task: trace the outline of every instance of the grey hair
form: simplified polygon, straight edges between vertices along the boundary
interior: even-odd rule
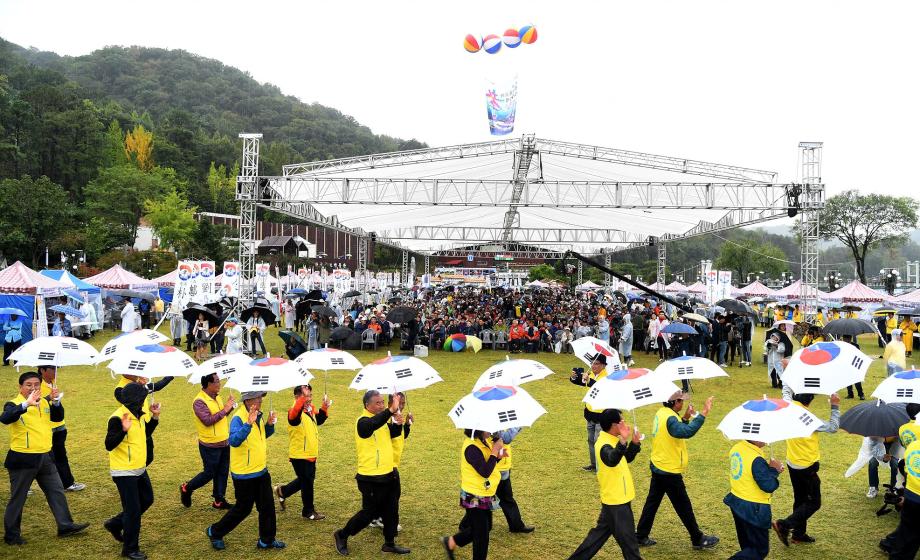
[[[363,404],[365,409],[373,397],[380,395],[380,391],[373,389],[366,391],[363,397]]]

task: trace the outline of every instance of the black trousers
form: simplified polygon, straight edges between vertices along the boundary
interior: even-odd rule
[[[521,530],[525,527],[525,523],[523,522],[519,508],[513,494],[513,490],[509,471],[509,476],[500,480],[496,490],[496,496],[499,500],[499,504],[508,524],[509,531],[517,531]]]
[[[634,519],[630,503],[615,505],[608,505],[602,504],[596,527],[590,530],[584,540],[568,559],[570,560],[589,560],[596,555],[611,536],[617,541],[625,560],[641,560],[638,543],[635,531]]]
[[[473,547],[472,560],[487,560],[489,544],[489,536],[492,526],[492,511],[487,509],[467,508],[459,526],[459,531],[453,537],[455,544],[460,548],[472,543]]]
[[[250,349],[253,355],[256,351],[256,342],[261,349],[261,354],[265,356],[266,352],[264,342],[261,333],[254,331],[250,333]]]
[[[217,522],[211,526],[211,538],[221,539],[235,528],[251,514],[254,505],[258,512],[258,525],[259,539],[262,543],[269,544],[275,540],[276,534],[276,527],[275,504],[270,475],[267,471],[257,478],[233,479],[236,502],[232,508]]]
[[[142,515],[150,508],[154,501],[153,489],[147,471],[139,476],[132,476],[112,477],[121,498],[122,511],[109,520],[109,524],[117,531],[122,531],[123,537],[122,554],[139,551],[139,539]]]
[[[314,485],[316,470],[316,462],[303,459],[290,459],[291,464],[295,472],[296,478],[287,484],[281,487],[281,494],[285,499],[300,491],[303,505],[302,516],[309,516],[315,511],[314,498]]]
[[[794,537],[802,536],[807,533],[807,520],[821,508],[821,482],[818,475],[819,463],[815,464],[806,469],[788,469],[794,496],[793,511],[789,516],[781,521],[782,525],[790,529]]]
[[[745,560],[762,560],[766,558],[769,552],[769,539],[770,529],[757,527],[743,520],[732,510],[737,536],[741,550],[730,557],[730,559]]]
[[[893,544],[889,558],[891,560],[912,560],[916,558],[920,549],[920,504],[909,500],[905,500],[899,524],[893,535]]]
[[[67,428],[52,432],[52,453],[54,458],[54,462],[61,480],[62,485],[65,489],[73,485],[75,481],[70,468],[65,444],[67,436]]]
[[[206,447],[199,442],[199,451],[204,469],[187,483],[187,489],[190,493],[200,488],[213,480],[212,495],[215,501],[224,501],[229,473],[230,449],[229,445],[224,447]]]
[[[855,385],[857,393],[860,398],[864,397],[864,393],[861,381],[854,384]],[[853,384],[847,387],[848,398],[853,398],[854,394],[853,393]]]
[[[636,530],[637,537],[642,540],[650,535],[658,509],[664,496],[667,496],[690,536],[692,544],[696,545],[701,541],[703,534],[699,527],[681,474],[662,474],[652,471],[649,493],[643,508]]]
[[[4,342],[3,364],[4,366],[8,365],[8,359],[11,354],[22,345],[21,341],[16,342]]]
[[[371,521],[378,518],[382,518],[385,543],[393,544],[397,533],[398,517],[398,486],[395,478],[385,476],[386,480],[377,481],[357,480],[357,485],[362,497],[362,509],[351,517],[340,533],[347,538],[355,535],[368,526]]]

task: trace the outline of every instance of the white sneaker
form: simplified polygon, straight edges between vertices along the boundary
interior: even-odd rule
[[[878,488],[874,487],[869,487],[867,492],[866,497],[870,499],[877,497],[878,493]]]
[[[87,487],[84,483],[74,482],[73,484],[65,489],[65,491],[70,492],[75,492],[83,490]]]
[[[630,359],[627,365],[630,367],[634,365],[635,365],[635,361],[631,359]]]
[[[374,519],[369,525],[370,527],[379,528],[383,529],[383,524],[381,519],[377,518],[379,519]]]

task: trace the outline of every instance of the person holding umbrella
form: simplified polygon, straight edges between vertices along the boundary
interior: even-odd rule
[[[789,469],[794,499],[793,512],[786,518],[773,521],[773,528],[785,546],[789,546],[790,534],[793,543],[812,543],[816,540],[807,533],[807,521],[821,508],[821,483],[818,473],[821,455],[819,445],[818,432],[835,433],[839,426],[840,412],[839,408],[840,397],[835,393],[830,396],[831,415],[828,422],[824,423],[809,436],[787,440],[787,456],[786,463]],[[808,409],[815,395],[808,393],[797,393],[793,398],[794,405]]]
[[[595,445],[601,430],[600,421],[600,410],[595,410],[587,404],[584,405],[583,415],[586,422],[588,447],[590,463],[581,468],[586,471],[596,471],[596,462]],[[597,353],[591,363],[589,372],[574,370],[569,380],[574,384],[590,388],[599,380],[609,375],[606,369],[607,362],[606,357],[603,353]]]
[[[260,312],[258,309],[254,309],[250,318],[247,320],[246,325],[250,338],[250,347],[253,354],[255,356],[257,342],[261,350],[261,355],[264,356],[266,351],[262,335],[266,328],[266,323],[260,316]]]
[[[213,482],[213,498],[212,507],[216,509],[229,509],[233,505],[226,502],[225,496],[230,458],[228,414],[233,410],[235,403],[232,395],[224,402],[219,393],[221,388],[219,376],[216,372],[201,376],[201,390],[193,401],[193,410],[198,436],[198,446],[204,470],[180,486],[180,501],[185,508],[191,507],[192,493],[209,482]]]
[[[661,499],[667,495],[690,536],[693,548],[698,550],[712,548],[719,542],[719,537],[712,535],[705,535],[698,526],[683,478],[689,461],[686,440],[696,435],[710,413],[714,397],[708,398],[699,414],[693,417],[695,411],[692,405],[688,406],[682,418],[679,414],[688,395],[680,390],[661,406],[654,419],[652,432],[653,438],[650,466],[651,478],[649,492],[636,529],[636,535],[640,546],[651,546],[657,542],[649,537]]]
[[[227,342],[226,353],[229,354],[242,353],[244,344],[244,331],[238,320],[234,317],[230,317],[225,321],[226,327],[226,335]]]
[[[250,515],[254,505],[258,511],[258,527],[259,537],[256,544],[258,549],[286,548],[286,544],[276,539],[276,519],[271,479],[266,464],[266,440],[274,434],[276,418],[275,412],[271,411],[266,418],[261,409],[262,400],[266,393],[258,391],[245,391],[241,396],[244,406],[239,406],[230,423],[229,439],[230,449],[230,471],[237,502],[220,520],[207,528],[205,532],[215,550],[225,550],[224,537]]]
[[[367,390],[363,398],[364,411],[356,421],[355,434],[357,461],[356,481],[362,496],[362,509],[349,519],[344,527],[333,532],[335,548],[340,555],[348,555],[347,540],[368,526],[373,519],[379,517],[383,519],[384,543],[380,551],[399,554],[408,554],[410,549],[395,544],[398,521],[398,498],[393,463],[392,438],[397,436],[402,427],[398,425],[388,425],[389,419],[398,412],[401,400],[397,394],[388,408],[383,397],[378,390]]]
[[[601,510],[596,527],[590,530],[584,540],[568,559],[571,560],[589,560],[596,555],[611,536],[615,538],[626,560],[641,560],[631,504],[635,496],[635,489],[628,463],[632,462],[641,449],[640,443],[641,435],[637,429],[631,429],[623,419],[620,411],[616,409],[607,409],[600,413],[600,423],[603,430],[598,439],[598,445],[596,453],[597,475],[600,492]]]
[[[464,516],[460,523],[459,532],[452,536],[441,537],[441,542],[449,559],[453,560],[455,549],[473,543],[473,560],[486,560],[488,554],[489,536],[492,526],[492,511],[499,508],[499,500],[495,497],[501,476],[497,467],[500,460],[507,456],[507,452],[500,437],[494,437],[490,432],[465,429],[464,433],[467,439],[463,443],[460,458],[460,475],[461,481],[460,504],[464,511]]]
[[[64,419],[57,421],[52,421],[52,452],[58,473],[65,491],[71,492],[84,490],[86,485],[75,481],[70,467],[66,449],[67,429]],[[57,367],[50,365],[41,365],[37,368],[42,380],[41,389],[41,397],[48,397],[55,392],[56,386]]]
[[[289,459],[297,478],[285,485],[275,485],[274,491],[283,512],[286,508],[285,503],[288,498],[300,490],[303,506],[301,516],[314,522],[326,518],[316,510],[314,502],[314,485],[318,452],[318,426],[323,425],[327,419],[331,400],[324,394],[320,410],[313,406],[311,384],[295,387],[293,392],[295,400],[288,412]]]
[[[22,334],[25,326],[21,316],[15,313],[11,313],[9,320],[5,322],[3,326],[4,340],[3,366],[9,365],[9,356],[22,345]]]
[[[209,323],[203,313],[199,313],[193,327],[193,337],[195,341],[195,359],[199,362],[205,359],[205,354],[208,348],[210,334],[209,333]]]
[[[772,519],[771,502],[772,493],[780,486],[778,478],[785,468],[779,460],[772,458],[768,462],[763,448],[766,444],[760,441],[742,440],[735,444],[729,452],[730,476],[730,491],[723,500],[732,513],[741,550],[730,558],[764,560],[769,552],[769,534]]]

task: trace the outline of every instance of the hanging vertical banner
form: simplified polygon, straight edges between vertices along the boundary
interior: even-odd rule
[[[188,261],[182,261],[178,263],[177,280],[174,290],[173,305],[176,311],[179,312],[185,308],[191,299],[191,282],[193,271],[192,263]]]
[[[719,299],[732,298],[731,292],[732,288],[731,283],[732,271],[718,271],[719,283]]]
[[[270,264],[266,263],[257,263],[255,268],[256,272],[255,286],[255,290],[261,292],[266,295],[270,293]]]
[[[201,261],[199,268],[199,276],[201,284],[201,291],[207,294],[216,293],[215,284],[215,265],[214,261]]]
[[[222,296],[231,297],[239,297],[239,289],[240,277],[239,273],[240,267],[240,262],[233,262],[225,261],[223,267],[222,281],[220,289]]]
[[[507,135],[513,132],[517,103],[517,76],[515,75],[505,80],[487,80],[486,97],[486,106],[490,133],[495,136]]]
[[[307,280],[308,272],[305,267],[298,268],[297,275],[299,280],[298,287],[305,289],[307,289]]]
[[[707,293],[707,302],[711,304],[720,299],[718,288],[718,271],[714,270],[707,271],[705,276]]]

